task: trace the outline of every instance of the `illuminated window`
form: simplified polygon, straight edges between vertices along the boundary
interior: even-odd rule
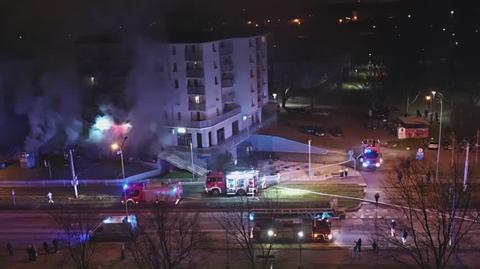
[[[198,96],[195,96],[195,103],[198,104],[200,103],[200,96],[196,95]]]

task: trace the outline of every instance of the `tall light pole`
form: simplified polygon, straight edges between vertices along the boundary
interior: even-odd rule
[[[301,269],[303,268],[302,251],[302,243],[304,236],[304,232],[302,231],[300,231],[296,234],[298,235],[299,245],[299,267],[297,268]]]
[[[191,140],[190,142],[190,147],[191,157],[192,173],[192,182],[196,181],[195,180],[195,178],[194,171],[195,173],[194,163],[193,148],[193,144]]]
[[[310,180],[311,178],[311,151],[311,139],[309,139],[308,142],[308,174]]]
[[[124,161],[123,151],[123,147],[125,142],[128,138],[129,137],[125,136],[122,141],[121,145],[114,143],[111,145],[111,149],[115,151],[119,155],[120,155],[121,164],[122,176],[124,183],[122,187],[124,194],[125,208],[126,218],[127,223],[128,221],[128,207],[127,196],[126,191],[128,187],[128,185],[126,181]]]
[[[436,96],[438,93],[440,105],[440,116],[439,121],[438,140],[438,147],[437,152],[436,167],[435,180],[438,180],[439,169],[440,159],[441,140],[442,132],[442,128],[443,108],[443,103],[444,95],[437,91],[432,91],[433,98],[434,100]]]

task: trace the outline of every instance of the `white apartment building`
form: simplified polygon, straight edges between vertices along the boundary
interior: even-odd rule
[[[167,140],[171,145],[180,146],[189,146],[191,141],[194,148],[209,148],[221,144],[226,140],[262,121],[262,108],[268,100],[267,45],[267,35],[225,39],[200,43],[168,43],[168,54],[166,66],[167,74],[172,87],[172,103],[166,107],[163,115],[171,131],[170,136]]]

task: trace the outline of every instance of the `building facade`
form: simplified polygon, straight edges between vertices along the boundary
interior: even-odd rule
[[[172,90],[172,104],[166,107],[163,115],[171,134],[167,141],[172,145],[189,147],[191,141],[193,148],[209,148],[220,144],[241,132],[247,131],[250,126],[260,123],[262,119],[262,107],[268,102],[267,39],[265,35],[226,39],[200,43],[170,43],[167,50],[169,55],[165,64]]]

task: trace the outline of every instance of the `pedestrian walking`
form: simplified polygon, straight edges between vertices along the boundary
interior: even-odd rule
[[[339,175],[342,179],[344,175],[344,171],[343,168],[340,168],[339,173]]]
[[[43,249],[44,247],[45,254],[49,254],[50,253],[49,248],[49,246],[47,242],[45,240],[43,243]]]
[[[121,251],[121,260],[125,260],[126,256],[125,251],[125,244],[122,244]]]
[[[357,246],[358,252],[361,252],[361,249],[362,241],[360,237],[356,242],[357,242]]]
[[[32,245],[32,249],[33,261],[37,261],[36,260],[38,256],[38,253],[35,247],[35,246]]]
[[[433,118],[434,114],[432,113],[430,113],[430,123],[433,123]]]
[[[420,117],[422,116],[420,110],[416,110],[416,115],[418,118],[422,118]]]
[[[378,202],[380,197],[380,195],[377,191],[374,196],[376,204],[376,206],[378,206]]]
[[[58,253],[59,249],[59,245],[58,238],[57,240],[56,238],[52,240],[52,243],[54,250],[55,253]]]
[[[405,229],[402,234],[402,244],[405,244],[408,236],[408,231]]]
[[[358,256],[358,248],[357,241],[354,241],[354,246],[352,252],[352,257],[354,257]]]
[[[7,251],[9,256],[14,256],[14,249],[12,244],[10,243],[12,242],[7,242],[6,247]]]
[[[424,118],[427,119],[428,117],[429,112],[430,111],[426,110],[424,112]]]
[[[397,179],[398,183],[401,183],[403,177],[403,173],[399,170],[397,170]]]
[[[372,249],[375,253],[378,252],[378,245],[376,241],[377,240],[373,240],[372,245]]]
[[[429,170],[426,175],[426,181],[429,183],[431,180],[431,174]]]
[[[344,171],[344,177],[347,178],[348,176],[348,168],[345,168]]]
[[[439,120],[439,116],[438,112],[435,112],[435,120],[438,124]]]
[[[47,195],[48,199],[48,203],[54,203],[53,198],[53,194],[50,192],[48,192]]]
[[[394,237],[396,236],[396,221],[392,219],[390,223],[391,232],[391,236]]]

